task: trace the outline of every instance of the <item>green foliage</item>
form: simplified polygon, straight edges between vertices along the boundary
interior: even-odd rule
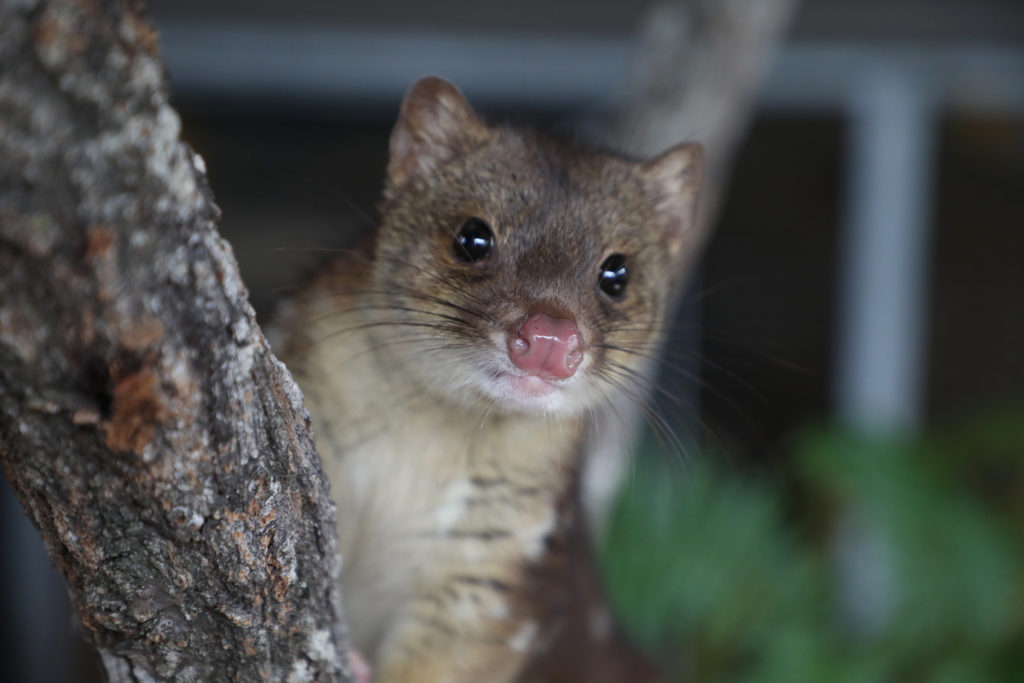
[[[727,471],[710,458],[698,458],[684,469],[641,456],[610,520],[602,560],[612,598],[628,629],[651,651],[661,655],[684,680],[800,683],[804,681],[929,681],[956,682],[1024,680],[1024,410],[1011,410],[917,441],[855,439],[836,430],[810,430],[797,439],[789,463],[770,479]]]

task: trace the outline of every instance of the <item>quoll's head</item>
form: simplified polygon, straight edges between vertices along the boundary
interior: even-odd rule
[[[670,284],[697,244],[694,224],[702,157],[699,145],[682,144],[651,160],[638,162],[519,129],[485,126],[453,85],[434,76],[418,80],[407,93],[390,140],[390,155],[375,262],[375,283],[388,321],[403,330],[388,347],[403,370],[442,400],[515,412],[578,413],[617,393],[635,391],[639,369],[656,348],[670,298]]]

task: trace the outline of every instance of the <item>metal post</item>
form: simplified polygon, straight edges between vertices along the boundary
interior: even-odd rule
[[[845,232],[841,257],[842,274],[837,367],[837,411],[841,420],[852,428],[876,432],[913,430],[921,418],[927,291],[928,231],[932,159],[935,135],[934,103],[924,82],[912,72],[895,70],[890,66],[873,71],[852,94],[848,155],[849,163]]]

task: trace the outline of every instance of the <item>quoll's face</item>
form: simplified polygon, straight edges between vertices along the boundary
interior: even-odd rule
[[[401,329],[391,347],[396,362],[442,400],[511,412],[573,414],[621,392],[634,392],[644,359],[652,354],[662,327],[673,263],[660,226],[665,221],[649,198],[636,163],[543,140],[513,130],[497,130],[487,144],[434,168],[431,173],[388,191],[376,256],[376,289],[382,294],[381,315]]]

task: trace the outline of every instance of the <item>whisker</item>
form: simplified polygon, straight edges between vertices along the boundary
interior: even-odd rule
[[[693,382],[727,404],[732,408],[738,408],[734,401],[724,394],[721,389],[681,364],[666,360],[666,356],[675,356],[684,354],[663,353],[650,353],[619,345],[601,344],[597,346],[660,363],[663,367],[673,370],[683,377]],[[688,359],[695,359],[728,377],[738,383],[760,402],[765,406],[769,403],[767,397],[757,388],[720,364],[707,358],[703,354],[693,351],[687,351],[684,357]]]
[[[446,287],[451,288],[477,303],[481,305],[486,305],[486,302],[466,287],[456,283],[440,274],[431,270],[407,261],[393,257],[387,258],[382,256],[378,256],[378,260],[385,260],[392,263],[413,269],[419,272],[429,276],[440,282]]]
[[[380,289],[364,288],[361,293],[362,299],[348,308],[330,312],[324,315],[329,315],[333,313],[350,312],[364,308],[370,308],[367,299],[378,296],[387,299],[401,298],[437,304],[457,311],[474,318],[493,323],[493,318],[484,312],[465,307],[437,296],[425,294],[411,288],[395,287],[391,289]],[[312,302],[319,302],[336,298],[346,298],[342,295],[328,292],[322,292],[307,298]],[[398,306],[386,301],[377,305],[378,309]]]
[[[631,384],[635,385],[638,375],[627,372],[628,367],[609,365],[607,374],[599,375],[599,379],[605,381],[613,388],[621,392],[634,403],[640,413],[651,427],[654,435],[665,452],[685,455],[686,449],[683,443],[667,420],[661,415],[632,388]]]
[[[642,374],[632,369],[615,362],[611,361],[608,368],[620,377],[627,379],[634,384],[647,384],[654,393],[663,397],[673,406],[692,419],[696,420],[703,433],[710,437],[723,454],[727,455],[729,451],[720,435],[705,421],[701,419],[698,412],[693,405],[686,403],[682,399],[658,384],[650,381]],[[730,405],[745,422],[748,429],[754,429],[736,405]],[[666,419],[658,414],[662,421],[667,425]],[[691,437],[691,441],[698,442]],[[654,408],[649,409],[656,412]]]
[[[751,435],[760,435],[760,429],[738,402],[734,399],[721,387],[685,367],[661,358],[664,367],[672,369],[719,401],[741,421],[744,430]],[[693,357],[710,367],[730,376],[763,405],[768,405],[769,401],[761,392],[738,376],[699,355],[694,353]],[[618,345],[615,350],[650,360],[657,360],[657,356]],[[705,421],[701,420],[702,426],[724,452],[728,452],[723,440]],[[674,402],[673,395],[656,383],[653,383],[656,393]],[[689,413],[697,413],[693,406],[688,406],[684,409]]]
[[[364,304],[343,310],[344,313],[350,313],[359,310],[399,311],[421,315],[427,317],[438,318],[449,322],[468,326],[464,319],[438,312],[404,306],[390,305],[386,305],[373,306]],[[340,312],[333,311],[310,319],[310,323],[318,323],[336,316]]]
[[[346,327],[336,330],[332,330],[322,335],[312,338],[313,341],[318,343],[356,331],[378,328],[389,327],[400,327],[417,328],[433,330],[443,332],[447,334],[450,330],[446,326],[435,323],[399,321],[376,321]],[[467,346],[468,342],[461,345]]]

